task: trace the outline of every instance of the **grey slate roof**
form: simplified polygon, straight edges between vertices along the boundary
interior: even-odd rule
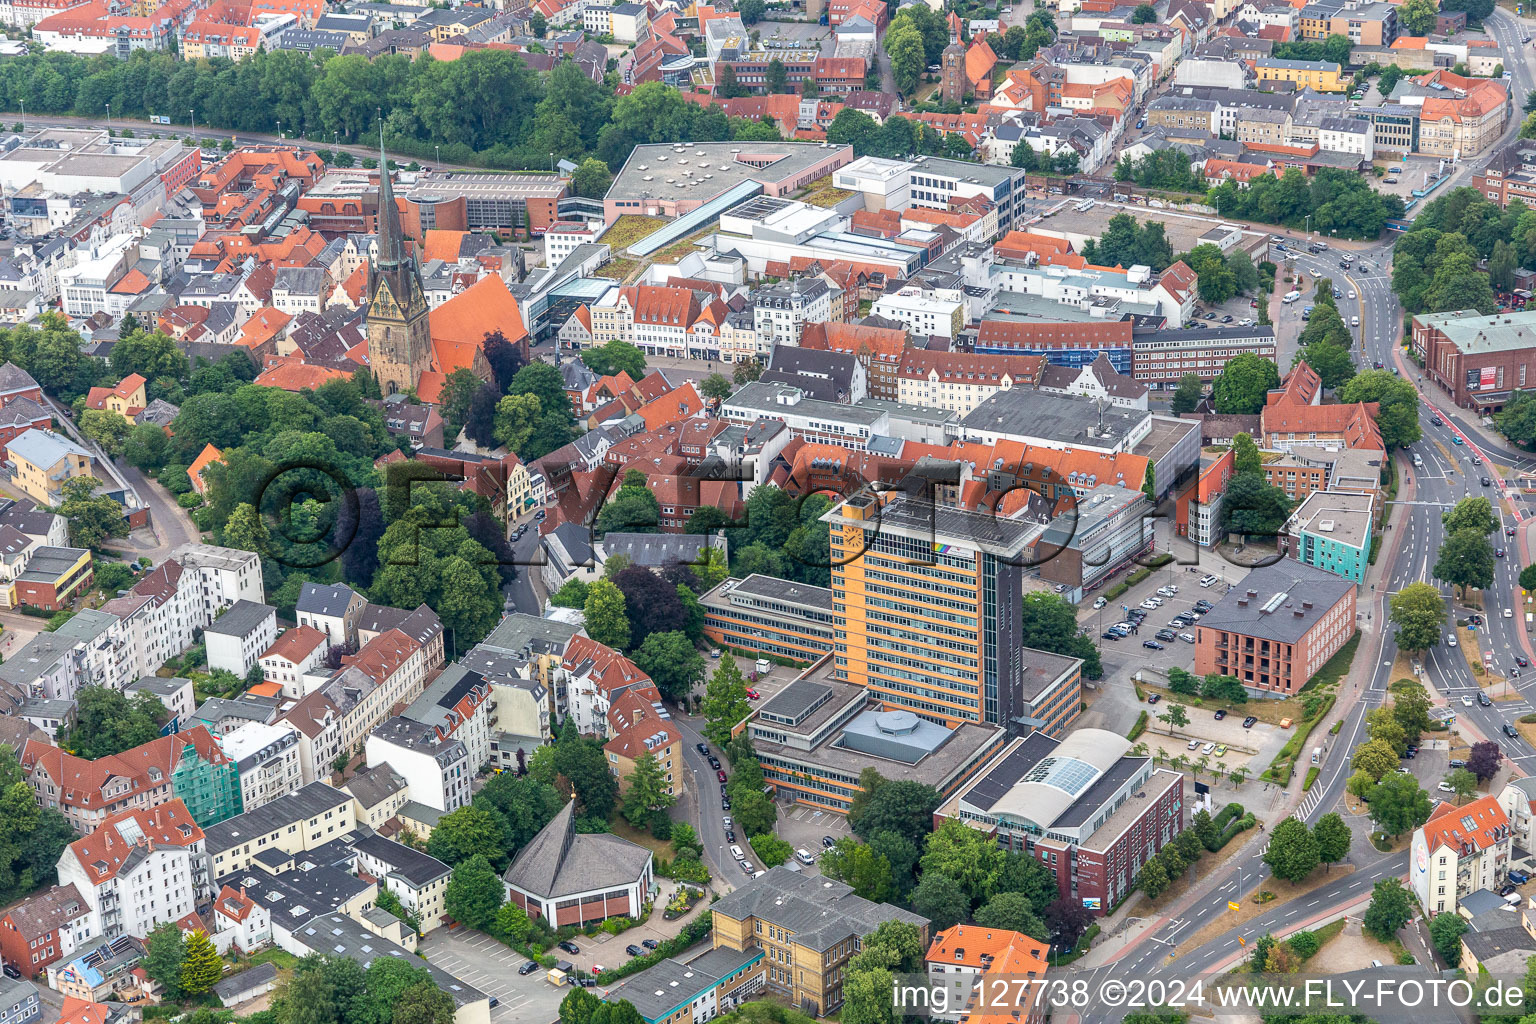
[[[419,888],[449,873],[450,867],[432,856],[374,833],[353,843],[353,848],[391,866],[392,872],[399,875],[414,887]]]
[[[1234,585],[1216,606],[1200,622],[1200,627],[1223,630],[1283,642],[1294,642],[1300,639],[1344,597],[1355,590],[1355,584],[1330,573],[1291,559],[1251,571],[1243,582]]]
[[[340,583],[329,586],[305,582],[301,588],[301,593],[296,604],[296,611],[317,615],[336,617],[342,616],[353,598],[359,595],[345,584]]]
[[[0,395],[40,387],[35,379],[28,373],[10,361],[0,364]]]
[[[235,847],[255,836],[264,835],[282,826],[315,816],[335,807],[349,799],[348,795],[322,782],[314,782],[295,792],[205,828],[205,845],[210,856]]]
[[[644,872],[652,857],[650,851],[611,834],[577,834],[574,830],[574,802],[570,801],[520,852],[503,876],[507,883],[545,899],[632,883]]]
[[[237,601],[205,628],[205,632],[231,636],[244,637],[252,633],[268,618],[275,618],[276,609],[272,606],[262,603],[242,599]]]
[[[657,568],[672,563],[691,564],[699,561],[705,548],[711,546],[711,536],[692,534],[649,534],[610,532],[605,535],[602,542],[605,558],[623,555],[630,559],[632,565],[648,568]]]
[[[793,932],[797,942],[814,949],[825,950],[851,937],[862,937],[871,933],[885,920],[907,921],[921,928],[929,924],[928,919],[889,904],[877,904],[853,894],[851,886],[820,876],[808,876],[781,866],[772,869],[715,902],[711,909],[736,920],[755,917]]]
[[[342,787],[350,792],[363,807],[375,806],[392,795],[406,788],[406,780],[395,772],[386,762],[360,771]]]

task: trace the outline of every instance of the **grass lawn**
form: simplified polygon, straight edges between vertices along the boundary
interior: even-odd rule
[[[280,969],[290,969],[297,965],[298,958],[279,948],[274,947],[259,952],[241,961],[246,969],[270,962]]]
[[[1302,694],[1310,689],[1330,686],[1338,683],[1349,670],[1356,653],[1362,633],[1357,630],[1348,642],[1324,664],[1302,688]]]
[[[612,226],[598,239],[609,245],[615,253],[643,239],[669,223],[666,218],[627,214],[619,217]]]
[[[800,196],[801,201],[814,207],[829,208],[853,196],[853,192],[833,186],[831,175],[807,184],[805,192]]]
[[[594,276],[608,278],[622,282],[628,279],[640,266],[638,261],[627,258],[615,258],[594,272]]]
[[[657,856],[671,860],[674,855],[669,841],[659,840],[652,836],[648,830],[639,830],[634,828],[621,816],[616,814],[609,823],[611,833],[650,850]]]

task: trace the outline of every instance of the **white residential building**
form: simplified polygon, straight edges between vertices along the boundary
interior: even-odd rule
[[[228,670],[243,679],[277,637],[276,609],[269,605],[241,599],[231,606],[207,625],[204,631],[208,668]]]
[[[71,843],[61,855],[57,867],[60,885],[74,885],[92,911],[92,933],[110,939],[125,935],[147,936],[159,923],[179,921],[212,895],[205,836],[179,798],[152,808],[127,810],[108,818],[90,835]]]
[[[210,826],[206,835],[206,853],[214,878],[225,878],[232,872],[247,869],[257,854],[271,848],[295,855],[315,849],[353,830],[356,826],[351,795],[316,781],[295,793]]]
[[[386,764],[406,778],[412,800],[444,812],[450,812],[468,804],[471,796],[470,785],[479,765],[471,764],[465,743],[451,736],[443,736],[432,726],[403,717],[393,717],[372,731],[367,737],[365,751],[369,768]]]
[[[832,318],[831,291],[826,282],[818,278],[800,278],[757,289],[751,295],[758,356],[766,358],[776,345],[798,346],[805,323],[824,323]]]
[[[913,335],[953,338],[964,325],[964,302],[957,290],[941,289],[930,292],[911,286],[892,294],[884,295],[873,304],[872,314],[903,323]]]
[[[243,810],[249,811],[297,791],[313,779],[304,777],[300,757],[301,734],[291,723],[280,721],[276,723],[247,722],[219,740],[226,756],[236,763],[240,782]]]
[[[296,619],[299,625],[313,627],[325,635],[327,644],[331,646],[356,644],[356,624],[367,602],[363,597],[344,584],[327,585],[304,583],[296,607]]]
[[[1459,899],[1477,890],[1497,888],[1509,871],[1514,831],[1498,797],[1488,795],[1459,807],[1443,802],[1433,811],[1428,821],[1414,831],[1409,858],[1410,885],[1427,915],[1456,911]]]
[[[284,631],[259,657],[264,679],[281,685],[284,696],[297,699],[305,695],[304,679],[306,675],[322,668],[329,646],[325,634],[312,626],[300,625]]]

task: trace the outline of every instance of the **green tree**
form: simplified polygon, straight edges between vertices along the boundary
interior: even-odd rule
[[[1136,7],[1132,14],[1131,20],[1132,24],[1151,24],[1157,22],[1159,16],[1155,7],[1151,4],[1143,3]]]
[[[1193,371],[1182,375],[1179,380],[1171,405],[1172,411],[1175,415],[1194,411],[1203,396],[1204,386],[1203,379]]]
[[[589,1024],[593,1015],[603,1002],[585,988],[574,988],[561,1002],[558,1013],[560,1024]]]
[[[823,853],[819,862],[822,873],[827,877],[846,882],[860,897],[876,902],[883,902],[891,896],[892,869],[888,859],[867,845],[849,837],[844,837]]]
[[[1412,899],[1410,891],[1395,877],[1382,879],[1374,884],[1371,901],[1362,921],[1364,929],[1379,940],[1384,942],[1392,940],[1398,931],[1410,920],[1412,913]]]
[[[932,831],[932,815],[941,800],[934,787],[908,780],[890,780],[882,783],[869,797],[857,814],[850,813],[849,822],[854,832],[867,841],[884,832],[891,832],[919,846]]]
[[[193,931],[186,940],[185,954],[180,971],[180,989],[190,995],[201,995],[209,992],[216,983],[222,979],[224,963],[219,953],[205,932],[200,929]]]
[[[788,91],[787,84],[787,70],[783,61],[776,56],[769,61],[765,75],[765,83],[766,91],[771,94],[780,94]]]
[[[1528,448],[1536,443],[1536,396],[1526,391],[1515,391],[1501,412],[1494,415],[1495,423],[1500,432],[1508,439]]]
[[[1348,344],[1337,344],[1329,340],[1318,340],[1307,344],[1298,354],[1298,362],[1305,361],[1318,375],[1325,387],[1332,390],[1339,389],[1354,377],[1356,371]]]
[[[1328,866],[1342,860],[1348,855],[1352,839],[1352,831],[1344,822],[1340,815],[1333,811],[1321,817],[1313,829],[1313,837],[1316,843],[1319,859]]]
[[[1083,659],[1083,675],[1090,679],[1102,678],[1103,671],[1097,648],[1090,639],[1079,632],[1074,607],[1059,595],[1042,591],[1035,591],[1025,595],[1022,604],[1022,630],[1019,643],[1024,647]]]
[[[581,361],[596,373],[603,376],[611,376],[626,372],[632,380],[639,381],[646,373],[646,364],[644,352],[633,344],[616,339],[612,339],[601,346],[584,350],[581,354]]]
[[[1255,414],[1264,406],[1268,392],[1280,386],[1279,375],[1274,363],[1249,353],[1243,353],[1228,361],[1213,383],[1212,396],[1216,412],[1224,414]]]
[[[1436,951],[1451,970],[1460,966],[1462,953],[1461,937],[1469,928],[1468,922],[1457,913],[1444,913],[1435,915],[1430,921],[1429,927],[1430,937]],[[1408,3],[1420,2],[1420,0],[1407,0]]]
[[[665,775],[654,754],[648,751],[635,759],[634,768],[627,780],[628,787],[623,796],[623,815],[633,826],[640,827],[649,820],[654,811],[667,808],[675,802],[675,798],[666,792],[667,784]]]
[[[959,883],[946,875],[936,872],[925,872],[911,895],[911,904],[914,912],[929,919],[936,930],[947,929],[965,918],[970,913],[970,901]]]
[[[1229,482],[1221,508],[1222,528],[1229,532],[1236,532],[1252,537],[1273,537],[1279,535],[1291,511],[1292,502],[1283,489],[1269,483],[1259,473],[1239,473]]]
[[[1486,536],[1474,529],[1460,529],[1449,534],[1441,547],[1432,573],[1435,578],[1465,590],[1469,588],[1485,589],[1493,582],[1495,563],[1493,549]]]
[[[986,927],[1016,931],[1044,941],[1049,939],[1048,931],[1026,895],[1016,892],[998,892],[975,912],[976,924]]]
[[[1162,893],[1166,891],[1172,880],[1163,864],[1158,859],[1152,859],[1144,865],[1136,877],[1136,883],[1149,899],[1157,899]]]
[[[1234,435],[1232,448],[1234,455],[1234,471],[1239,474],[1246,473],[1262,473],[1262,458],[1259,448],[1251,436],[1245,432],[1240,432]]]
[[[1387,741],[1373,738],[1355,749],[1351,762],[1351,767],[1357,770],[1366,772],[1374,783],[1379,781],[1387,774],[1395,771],[1399,762],[1398,752]]]
[[[1428,583],[1409,583],[1390,598],[1390,620],[1398,627],[1394,640],[1401,649],[1412,651],[1425,651],[1439,643],[1445,620],[1445,604],[1439,589]]]
[[[76,725],[67,735],[67,745],[79,756],[93,760],[110,756],[152,741],[160,736],[161,727],[168,717],[167,708],[151,694],[140,694],[131,698],[119,690],[101,686],[84,686],[76,693]]]
[[[449,993],[430,981],[418,983],[405,990],[394,1004],[391,1024],[453,1024],[456,1010],[453,998]]]
[[[571,179],[571,188],[576,195],[588,198],[601,198],[612,185],[612,175],[607,164],[594,157],[588,157],[581,162]]]
[[[133,425],[117,412],[106,410],[85,409],[81,414],[79,420],[79,430],[88,438],[97,442],[108,455],[115,457],[123,454]]]
[[[714,744],[723,745],[729,737],[732,728],[747,717],[751,709],[746,693],[746,682],[733,657],[725,653],[707,685],[702,708],[706,721],[703,732]]]
[[[947,819],[943,825],[929,837],[926,850],[920,862],[925,875],[934,872],[943,874],[959,883],[973,907],[986,902],[993,894],[1004,860],[1003,851],[984,834],[956,819]]]
[[[751,838],[748,843],[756,854],[761,866],[767,868],[779,866],[787,862],[794,853],[794,848],[790,843],[769,832],[764,832]]]
[[[1394,698],[1392,709],[1393,716],[1401,727],[1408,742],[1416,743],[1422,733],[1430,728],[1431,722],[1430,711],[1432,703],[1423,686],[1410,680],[1401,680],[1393,684]]]
[[[686,698],[695,686],[703,677],[706,669],[704,659],[686,635],[679,631],[650,633],[632,655],[635,664],[650,676],[664,698],[675,703]]]
[[[722,400],[734,392],[735,386],[729,378],[719,373],[712,373],[701,382],[699,392],[705,398],[716,400]]]
[[[165,986],[165,998],[173,1000],[181,998],[182,967],[186,957],[187,944],[184,935],[174,922],[162,922],[150,932],[146,940],[146,956],[143,962],[146,974],[153,980]]]
[[[1277,825],[1273,830],[1263,858],[1276,877],[1290,882],[1299,882],[1312,872],[1320,861],[1317,841],[1304,822],[1291,815]]]
[[[532,929],[532,923],[524,910],[515,903],[509,901],[503,904],[497,911],[494,928],[494,933],[520,943],[527,941]]]
[[[1451,789],[1452,794],[1456,797],[1459,804],[1473,796],[1476,792],[1478,784],[1477,775],[1464,768],[1457,768],[1450,771],[1445,777],[1444,781]]]
[[[613,810],[618,798],[618,781],[611,772],[600,744],[593,738],[576,736],[572,727],[570,736],[563,734],[555,746],[555,767],[560,777],[562,775],[579,801],[582,815],[606,820]]]
[[[919,84],[926,62],[923,39],[920,33],[905,22],[892,26],[887,32],[883,44],[886,51],[891,71],[898,91],[904,95],[910,95]]]
[[[1171,737],[1174,728],[1181,728],[1189,724],[1185,706],[1175,703],[1169,705],[1167,711],[1156,717],[1168,727],[1168,732]]]
[[[1442,523],[1447,534],[1463,530],[1471,530],[1483,535],[1492,534],[1499,526],[1499,516],[1495,511],[1489,498],[1482,496],[1473,496],[1462,499],[1451,509],[1442,514]]]
[[[128,529],[123,506],[110,498],[94,493],[101,482],[93,476],[80,476],[65,481],[61,488],[62,500],[55,510],[67,520],[70,542],[73,546],[96,549],[105,539],[126,536]]]
[[[1393,749],[1395,755],[1400,758],[1405,753],[1407,745],[1407,734],[1390,708],[1380,707],[1368,712],[1366,718],[1366,731],[1370,739],[1385,742]]]
[[[1237,280],[1220,248],[1213,244],[1207,243],[1198,246],[1181,256],[1181,260],[1198,274],[1198,287],[1200,298],[1209,304],[1220,304],[1235,296],[1238,291]]]
[[[615,649],[627,648],[630,641],[630,627],[623,593],[609,580],[598,580],[589,585],[584,610],[587,634],[595,641]]]
[[[1367,795],[1372,821],[1386,834],[1397,836],[1416,828],[1428,819],[1431,809],[1431,800],[1412,775],[1394,771],[1385,775]]]
[[[1339,394],[1340,401],[1345,403],[1376,402],[1380,406],[1376,421],[1385,442],[1390,449],[1411,444],[1419,440],[1421,435],[1418,419],[1418,395],[1412,384],[1388,370],[1367,370],[1356,375],[1345,384]]]
[[[476,854],[454,865],[444,896],[444,910],[453,919],[471,928],[482,931],[490,931],[495,924],[497,913],[505,899],[505,889],[497,872],[484,854]]]
[[[1406,0],[1398,9],[1398,20],[1406,32],[1415,36],[1427,36],[1433,32],[1439,12],[1439,7],[1435,0]]]
[[[504,869],[509,860],[505,851],[510,844],[506,820],[498,812],[472,804],[443,815],[427,842],[426,852],[453,867],[476,856],[480,856]]]

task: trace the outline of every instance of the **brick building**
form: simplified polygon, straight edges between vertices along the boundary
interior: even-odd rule
[[[1461,408],[1475,409],[1484,414],[1500,411],[1514,390],[1536,385],[1536,311],[1510,312],[1486,316],[1472,309],[1418,316],[1413,319],[1411,344],[1416,355],[1422,359],[1426,377],[1444,391]]]
[[[1033,856],[1053,872],[1062,897],[1101,915],[1129,892],[1141,867],[1184,827],[1183,774],[1156,766],[1150,757],[1132,755],[1127,738],[1099,729],[1080,729],[1060,741],[1037,732],[1014,742],[981,772],[978,780],[935,811],[935,823],[953,817],[994,836],[1001,846]]]
[[[1297,693],[1320,667],[1349,640],[1355,631],[1356,585],[1333,574],[1298,562],[1288,560],[1253,570],[1242,583],[1235,585],[1195,627],[1196,643],[1195,672],[1199,675],[1234,675],[1252,692],[1286,695]]]
[[[577,834],[574,829],[574,801],[566,804],[553,820],[521,850],[504,875],[508,901],[524,909],[530,917],[541,917],[556,927],[602,921],[610,917],[639,917],[654,888],[653,859],[650,851],[610,834]]]

